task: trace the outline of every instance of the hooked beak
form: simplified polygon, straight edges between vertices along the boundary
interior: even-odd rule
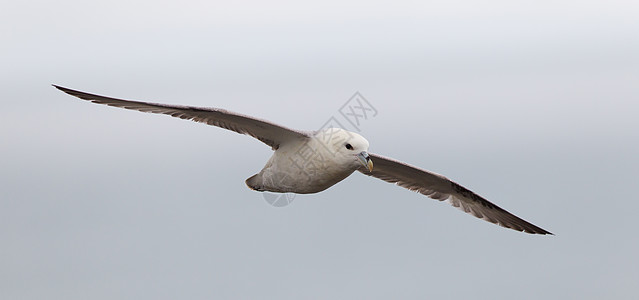
[[[372,172],[373,168],[373,163],[369,155],[366,151],[361,151],[357,156],[359,162],[371,172]]]

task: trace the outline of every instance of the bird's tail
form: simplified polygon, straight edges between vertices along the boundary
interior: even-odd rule
[[[247,179],[246,180],[245,182],[248,187],[253,190],[258,191],[264,191],[264,188],[262,184],[262,180],[260,175],[259,174],[255,174]]]

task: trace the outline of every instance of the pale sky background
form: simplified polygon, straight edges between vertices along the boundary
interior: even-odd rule
[[[298,1],[241,2],[189,1],[4,1],[0,10],[1,65],[0,116],[0,299],[367,299],[639,299],[639,250],[637,184],[639,141],[639,8],[637,1],[375,1],[302,3]],[[219,107],[271,120],[293,128],[312,130],[321,127],[358,90],[379,112],[361,125],[361,132],[370,142],[371,150],[445,175],[517,215],[557,235],[536,236],[508,230],[465,214],[450,206],[358,173],[323,193],[297,196],[291,206],[272,208],[259,193],[247,189],[243,181],[260,170],[272,151],[252,138],[210,126],[87,103],[53,89],[51,83],[110,96],[167,103]]]

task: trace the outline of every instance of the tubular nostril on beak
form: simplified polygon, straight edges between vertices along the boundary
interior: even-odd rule
[[[366,151],[361,151],[357,156],[360,163],[370,171],[372,172],[373,168],[373,163],[369,155]]]

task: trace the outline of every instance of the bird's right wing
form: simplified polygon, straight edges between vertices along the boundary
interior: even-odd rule
[[[169,115],[175,117],[208,124],[237,132],[241,134],[247,134],[261,141],[275,149],[282,143],[289,140],[298,139],[306,139],[311,135],[305,132],[293,130],[270,122],[247,116],[216,108],[205,108],[152,103],[119,99],[83,92],[54,85],[56,88],[70,95],[95,103],[101,104],[144,112]]]
[[[374,164],[374,168],[372,172],[364,168],[358,170],[363,173],[420,193],[437,200],[446,201],[458,208],[477,217],[504,227],[535,234],[553,234],[526,221],[510,213],[460,185],[439,174],[434,173],[388,158],[374,154],[369,154]]]

